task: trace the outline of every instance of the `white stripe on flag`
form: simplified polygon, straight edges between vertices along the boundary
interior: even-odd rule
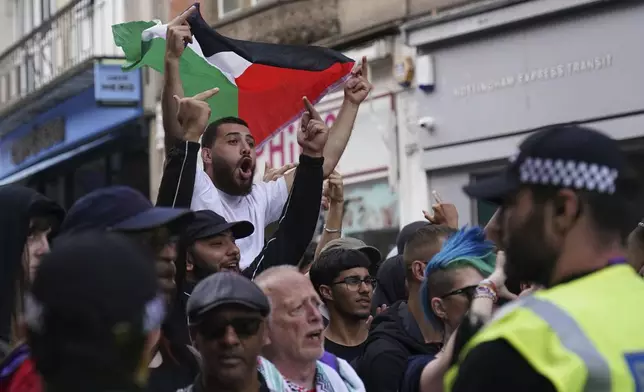
[[[197,40],[193,38],[193,42],[188,44],[188,48],[205,60],[212,66],[222,72],[231,83],[236,86],[235,79],[243,74],[247,68],[253,64],[242,57],[231,51],[225,52],[220,52],[206,58]],[[143,31],[141,37],[143,41],[150,41],[155,38],[166,39],[167,25],[160,23]]]

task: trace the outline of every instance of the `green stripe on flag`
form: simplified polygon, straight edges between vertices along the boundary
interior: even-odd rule
[[[212,110],[210,121],[227,116],[238,116],[238,88],[228,80],[221,71],[187,46],[180,60],[180,75],[185,95],[190,96],[215,87],[219,87],[219,93],[207,101]],[[142,37],[143,31],[156,25],[154,22],[143,22],[139,21],[113,25],[112,28],[115,44],[123,49],[127,62],[123,65],[124,72],[144,66],[149,66],[162,74],[164,70],[164,59],[166,42],[164,38],[159,37],[143,42]]]

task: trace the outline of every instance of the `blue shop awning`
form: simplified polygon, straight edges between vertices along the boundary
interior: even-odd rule
[[[66,160],[99,146],[109,141],[114,139],[114,135],[109,134],[100,138],[67,151],[63,152],[48,159],[46,159],[24,169],[10,175],[0,180],[0,186],[17,182]]]

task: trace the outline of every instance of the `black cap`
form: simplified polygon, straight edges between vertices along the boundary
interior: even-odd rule
[[[613,194],[620,191],[616,186],[618,177],[625,172],[628,166],[626,158],[622,152],[617,141],[594,129],[577,126],[556,126],[541,130],[530,136],[520,144],[518,153],[510,159],[510,165],[499,175],[479,181],[464,187],[464,191],[471,197],[484,200],[496,204],[502,204],[503,200],[518,191],[522,185],[540,185],[574,189],[607,194]]]
[[[227,222],[223,217],[211,210],[201,210],[194,213],[194,218],[190,224],[184,229],[183,234],[186,243],[192,243],[198,240],[215,236],[230,229],[234,238],[239,239],[250,236],[254,231],[254,227],[252,223],[247,221]]]
[[[154,207],[150,201],[141,193],[131,188],[124,186],[112,186],[94,191],[76,201],[69,211],[61,227],[61,232],[66,234],[78,232],[90,229],[112,229],[122,231],[139,231],[151,229],[174,223],[180,224],[189,222],[193,215],[190,210],[161,207]]]
[[[31,333],[50,339],[76,340],[99,339],[117,339],[123,336],[115,336],[127,330],[139,337],[161,326],[165,312],[165,303],[158,293],[157,279],[151,254],[145,252],[138,244],[118,233],[88,232],[62,238],[52,252],[44,257],[25,303],[25,320]]]
[[[242,275],[232,272],[219,272],[211,275],[197,284],[187,302],[187,308],[188,324],[193,325],[198,324],[202,315],[220,306],[232,304],[244,306],[252,310],[258,311],[262,316],[266,316],[270,311],[270,307],[268,299],[259,287],[253,282]]]

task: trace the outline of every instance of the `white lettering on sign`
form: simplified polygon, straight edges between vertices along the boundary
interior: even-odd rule
[[[612,55],[608,54],[603,56],[577,61],[559,64],[553,66],[534,69],[527,72],[520,72],[514,75],[507,76],[484,82],[468,84],[454,89],[454,95],[459,98],[528,84],[533,82],[559,79],[578,74],[602,70],[613,66],[613,59]]]
[[[276,134],[259,148],[256,153],[258,162],[267,161],[271,167],[277,168],[290,163],[298,162],[301,149],[297,142],[297,131],[300,124],[300,120],[290,124],[283,130]],[[337,111],[334,111],[321,114],[328,127],[331,127],[335,121],[337,115]]]

